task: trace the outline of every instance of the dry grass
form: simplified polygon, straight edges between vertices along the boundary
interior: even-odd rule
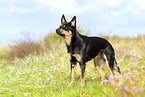
[[[7,53],[6,57],[11,60],[12,60],[17,57],[18,58],[22,58],[30,54],[35,53],[39,53],[41,50],[41,45],[38,43],[31,41],[27,42],[25,41],[21,41],[20,43],[13,46],[11,44],[10,49]]]
[[[9,45],[9,49],[6,54],[3,54],[3,57],[4,55],[6,59],[13,60],[16,58],[24,58],[24,57],[29,55],[30,54],[37,54],[50,51],[51,49],[52,51],[53,45],[54,47],[56,41],[59,41],[58,37],[55,35],[54,36],[53,33],[49,34],[44,40],[39,41],[35,41],[35,39],[32,39],[30,35],[31,34],[25,34],[23,37],[25,38],[23,39],[16,40],[14,44],[16,45]]]

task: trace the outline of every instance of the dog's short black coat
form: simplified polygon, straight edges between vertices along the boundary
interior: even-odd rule
[[[66,44],[70,61],[71,65],[72,76],[71,77],[71,81],[70,86],[75,80],[75,69],[77,61],[80,65],[81,71],[81,85],[82,87],[85,83],[85,70],[86,62],[91,61],[89,60],[94,59],[94,62],[95,66],[101,75],[102,79],[101,85],[102,83],[103,85],[103,81],[105,77],[105,74],[103,70],[103,64],[106,60],[110,71],[110,73],[114,73],[113,71],[115,70],[119,72],[121,74],[120,69],[115,59],[115,53],[113,48],[111,44],[106,40],[102,38],[98,37],[90,37],[79,34],[76,28],[76,16],[74,16],[70,22],[67,22],[64,15],[62,15],[61,21],[61,25],[57,30],[56,28],[56,33],[64,38],[64,40]]]

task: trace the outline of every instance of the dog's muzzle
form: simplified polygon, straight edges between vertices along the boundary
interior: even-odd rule
[[[56,29],[56,33],[61,36],[65,36],[65,34],[61,34],[63,33],[58,29],[60,28]]]

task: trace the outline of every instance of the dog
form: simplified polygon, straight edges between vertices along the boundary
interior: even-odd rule
[[[105,61],[107,62],[109,69],[110,73],[113,74],[114,74],[114,70],[121,74],[121,72],[119,67],[117,64],[115,57],[115,52],[112,46],[108,41],[103,38],[97,37],[90,37],[82,35],[77,31],[76,26],[76,16],[74,16],[70,22],[67,22],[64,15],[62,15],[60,28],[56,29],[56,33],[62,37],[63,37],[64,41],[66,45],[69,58],[71,65],[71,81],[69,85],[69,86],[75,82],[75,70],[77,62],[79,63],[81,70],[81,86],[84,86],[85,84],[85,74],[86,62],[91,61],[89,60],[94,59],[94,64],[96,68],[101,75],[101,84],[102,86],[105,78],[105,73],[103,70],[103,65]]]

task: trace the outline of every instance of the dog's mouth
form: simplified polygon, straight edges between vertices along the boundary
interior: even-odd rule
[[[64,34],[58,29],[56,29],[56,33],[61,36],[62,36],[62,37],[66,35]]]
[[[66,35],[64,34],[57,34],[63,37]]]

